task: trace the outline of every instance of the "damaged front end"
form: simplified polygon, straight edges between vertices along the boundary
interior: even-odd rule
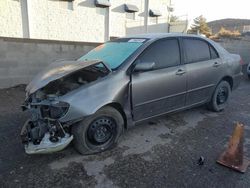
[[[59,118],[66,114],[69,107],[69,104],[63,102],[59,102],[53,97],[46,99],[42,101],[37,101],[33,94],[27,103],[22,106],[24,110],[28,109],[31,115],[30,119],[26,121],[21,131],[21,135],[22,143],[25,144],[25,150],[27,154],[43,153],[47,153],[59,151],[63,149],[73,140],[73,136],[70,135],[68,127],[60,123]]]
[[[57,62],[48,67],[46,70],[41,73],[27,86],[26,90],[27,94],[26,99],[22,107],[23,110],[28,110],[30,114],[30,119],[26,121],[21,131],[21,136],[22,142],[25,146],[25,150],[27,154],[34,154],[49,153],[59,151],[68,146],[73,139],[73,135],[70,134],[71,125],[77,122],[77,120],[68,122],[61,122],[59,119],[66,115],[70,108],[70,104],[60,100],[60,97],[71,92],[72,91],[77,89],[84,85],[97,80],[107,75],[110,71],[102,62],[98,61],[86,62],[73,61],[71,62]]]

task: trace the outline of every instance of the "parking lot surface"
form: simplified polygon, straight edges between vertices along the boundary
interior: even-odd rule
[[[20,141],[19,134],[22,125],[27,118],[27,114],[20,111],[20,106],[24,99],[24,86],[20,86],[8,89],[0,90],[0,187],[116,187],[223,187],[250,187],[250,167],[244,175],[216,164],[216,160],[226,147],[230,136],[234,128],[234,123],[238,121],[245,124],[245,140],[244,144],[245,154],[250,157],[250,81],[244,78],[239,88],[233,92],[230,102],[225,111],[218,113],[209,112],[205,107],[201,107],[165,116],[145,122],[129,130],[122,136],[118,145],[113,149],[97,155],[81,156],[70,146],[65,150],[57,153],[46,155],[26,155]],[[198,165],[197,162],[201,155],[205,158],[204,165]]]

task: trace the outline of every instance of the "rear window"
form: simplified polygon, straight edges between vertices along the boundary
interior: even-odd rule
[[[202,40],[196,39],[183,39],[183,42],[186,54],[186,62],[189,63],[197,62],[202,61],[210,60],[210,51],[208,43]]]

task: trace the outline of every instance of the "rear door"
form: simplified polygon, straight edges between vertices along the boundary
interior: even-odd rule
[[[215,87],[219,80],[223,71],[222,62],[217,52],[213,46],[203,39],[193,38],[183,38],[182,43],[184,48],[185,54],[185,60],[187,72],[187,93],[186,106],[190,106],[205,102],[209,100],[213,92]]]
[[[144,72],[134,72],[131,77],[132,79],[132,105],[134,118],[136,121],[144,119],[178,109],[184,107],[186,94],[186,74],[185,65],[181,65],[181,58],[179,42],[177,38],[172,38],[170,39],[163,39],[155,42],[148,47],[137,59],[135,63],[151,62],[155,62],[156,66],[153,70]]]

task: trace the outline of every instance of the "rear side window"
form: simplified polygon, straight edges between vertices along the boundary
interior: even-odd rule
[[[156,66],[156,69],[165,68],[175,66],[180,64],[180,59],[179,44],[177,39],[163,39],[165,40],[160,40],[155,42],[148,47],[139,57],[137,60],[137,61],[142,62],[155,62]]]
[[[211,59],[215,59],[219,58],[219,56],[216,50],[210,45],[209,48],[210,46]]]
[[[191,63],[195,62],[202,61],[210,60],[210,51],[208,43],[202,40],[196,39],[183,39],[183,42],[186,54],[186,61],[187,63]]]

